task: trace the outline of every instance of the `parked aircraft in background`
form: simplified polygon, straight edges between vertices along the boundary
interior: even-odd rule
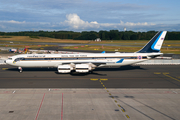
[[[142,62],[161,55],[164,53],[159,53],[166,35],[167,31],[160,31],[140,50],[136,52],[132,53],[108,53],[102,52],[102,53],[82,54],[26,54],[16,55],[11,57],[6,60],[6,63],[13,66],[17,66],[21,73],[23,70],[23,66],[24,68],[31,67],[56,67],[59,73],[69,73],[73,71],[81,73],[85,73],[90,72],[94,69],[98,67],[107,66],[119,66],[130,65],[136,63]]]

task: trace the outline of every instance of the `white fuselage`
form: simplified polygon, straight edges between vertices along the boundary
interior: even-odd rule
[[[24,54],[13,56],[10,58],[6,60],[6,63],[13,66],[24,67],[58,67],[58,65],[69,64],[73,63],[74,64],[93,63],[91,64],[97,65],[98,63],[98,67],[105,66],[120,66],[132,64],[148,60],[150,58],[149,56],[156,56],[163,54],[161,53],[93,53],[91,54]],[[120,60],[122,60],[121,62],[117,62]]]

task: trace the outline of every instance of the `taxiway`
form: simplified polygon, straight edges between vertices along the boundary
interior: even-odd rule
[[[1,65],[0,68],[0,88],[102,88],[101,84],[97,84],[97,81],[101,79],[105,79],[105,85],[109,88],[180,88],[180,82],[179,78],[180,78],[179,72],[180,68],[179,65],[163,65],[165,66],[160,65],[148,66],[149,65],[135,66],[118,67],[106,68],[99,68],[92,72],[94,73],[81,74],[77,73],[67,74],[61,74],[57,73],[57,69],[55,68],[25,68],[23,69],[23,73],[19,73],[17,68],[15,67],[10,66],[6,65]]]
[[[51,119],[56,120],[129,120],[178,120],[180,117],[179,110],[180,112],[180,79],[179,72],[180,68],[179,65],[149,66],[144,65],[142,66],[129,66],[117,68],[99,68],[94,71],[93,74],[79,74],[75,73],[71,74],[58,74],[56,68],[52,68],[24,69],[23,73],[19,73],[17,68],[6,65],[0,65],[0,119],[4,120],[47,120]]]

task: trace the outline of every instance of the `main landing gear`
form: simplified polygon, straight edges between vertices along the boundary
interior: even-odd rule
[[[20,73],[24,72],[23,71],[22,67],[18,67]]]

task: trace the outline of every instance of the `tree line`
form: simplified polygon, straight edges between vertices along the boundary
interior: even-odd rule
[[[157,32],[157,31],[138,32],[128,31],[122,31],[114,30],[106,31],[102,30],[98,32],[94,31],[84,31],[80,32],[68,31],[45,31],[42,30],[38,31],[29,31],[11,32],[0,32],[0,35],[3,36],[31,36],[31,38],[46,37],[61,39],[66,39],[83,40],[96,40],[94,39],[99,38],[102,40],[148,40],[152,38]],[[180,40],[180,32],[167,32],[166,38],[164,39],[169,40]]]

